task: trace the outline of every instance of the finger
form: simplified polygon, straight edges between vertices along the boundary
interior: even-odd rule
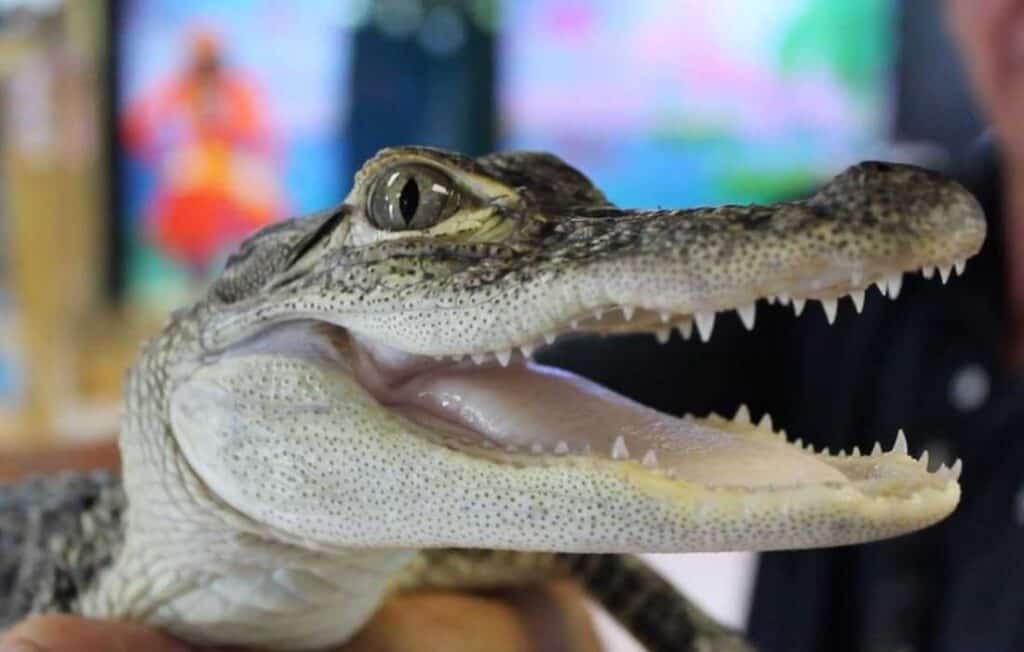
[[[130,652],[141,650],[156,652],[192,652],[191,648],[167,636],[138,624],[96,621],[65,615],[49,615],[28,618],[17,625],[0,638],[0,652]]]

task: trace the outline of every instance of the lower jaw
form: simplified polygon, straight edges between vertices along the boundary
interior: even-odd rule
[[[861,493],[911,496],[918,491],[940,489],[959,475],[959,467],[928,472],[927,465],[906,455],[905,442],[898,441],[893,451],[862,456],[858,453],[830,455],[786,440],[785,434],[774,432],[767,418],[755,426],[744,407],[732,421],[714,415],[701,419],[662,414],[567,372],[518,360],[511,365],[436,362],[421,356],[410,356],[361,339],[353,345],[354,373],[375,398],[391,411],[422,427],[442,446],[501,464],[552,466],[590,460],[615,463],[676,482],[710,489],[745,492],[789,490],[807,487],[848,487]]]

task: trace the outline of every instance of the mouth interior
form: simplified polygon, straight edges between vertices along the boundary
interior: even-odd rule
[[[786,442],[784,437],[748,423],[671,416],[642,405],[593,382],[563,370],[534,363],[516,354],[508,364],[437,361],[429,357],[409,355],[362,338],[350,338],[354,375],[384,407],[440,435],[448,444],[478,455],[489,452],[530,456],[537,460],[579,455],[616,460],[632,460],[681,480],[709,487],[776,488],[813,484],[846,484],[851,479],[825,458]]]

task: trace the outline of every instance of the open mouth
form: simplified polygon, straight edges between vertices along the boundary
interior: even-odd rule
[[[712,415],[702,418],[663,414],[570,372],[532,362],[532,354],[564,332],[610,333],[650,332],[663,342],[674,328],[684,337],[690,337],[695,323],[702,338],[710,338],[715,313],[684,315],[633,307],[611,307],[566,320],[563,332],[548,332],[537,341],[512,350],[436,358],[406,353],[363,336],[349,334],[342,328],[325,325],[335,346],[342,351],[355,378],[384,408],[418,425],[441,445],[473,456],[507,464],[534,465],[568,464],[580,460],[598,460],[634,467],[634,471],[669,481],[716,490],[746,491],[783,490],[814,486],[845,488],[867,495],[908,498],[923,491],[944,491],[959,478],[961,462],[929,470],[927,452],[918,459],[909,456],[906,437],[900,432],[890,450],[836,452],[819,451],[774,429],[768,414],[755,423],[743,405],[732,419]],[[798,315],[808,298],[819,299],[830,324],[836,316],[838,295],[849,294],[858,313],[863,305],[864,285],[877,284],[880,291],[894,299],[900,291],[902,274],[894,273],[874,281],[846,277],[799,288],[801,295],[777,297],[773,300],[792,304]],[[921,270],[927,278],[937,272],[943,281],[964,268],[960,262]],[[736,311],[749,329],[754,325],[754,303]]]

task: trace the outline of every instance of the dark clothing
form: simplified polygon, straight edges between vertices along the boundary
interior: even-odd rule
[[[905,429],[915,456],[928,447],[933,465],[963,457],[963,502],[948,520],[925,531],[879,543],[822,550],[769,553],[762,555],[749,626],[750,637],[766,652],[1009,651],[1024,647],[1024,382],[1003,366],[1004,299],[998,173],[990,150],[969,175],[958,175],[986,207],[990,232],[982,253],[968,263],[966,274],[943,286],[937,277],[925,281],[919,274],[905,275],[902,294],[895,302],[870,289],[863,315],[855,315],[851,302],[841,300],[838,323],[828,326],[820,307],[811,302],[798,320],[789,308],[758,306],[758,329],[748,335],[733,316],[720,316],[711,343],[673,341],[661,348],[648,336],[568,343],[546,353],[546,361],[573,369],[659,409],[676,413],[717,411],[731,416],[741,401],[748,401],[755,418],[767,409],[791,436],[833,448],[869,450],[877,439],[888,449],[899,427]]]

